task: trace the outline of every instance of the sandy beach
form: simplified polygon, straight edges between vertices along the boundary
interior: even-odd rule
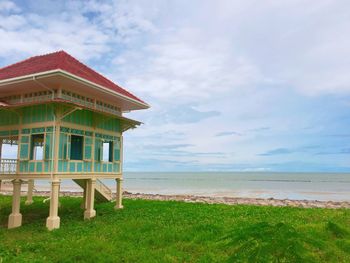
[[[295,200],[285,199],[263,198],[249,198],[233,197],[211,196],[190,195],[186,194],[174,195],[156,194],[134,193],[127,191],[123,191],[123,198],[134,199],[154,200],[163,201],[178,201],[192,203],[218,204],[235,205],[246,205],[269,206],[285,206],[307,208],[328,208],[333,209],[346,208],[350,208],[350,201],[330,201],[308,200]],[[83,192],[76,189],[68,191],[64,190],[60,192],[60,196],[82,197]],[[2,184],[0,194],[7,195],[12,195],[12,185],[8,182]],[[34,196],[40,196],[49,197],[50,192],[46,190],[35,188],[34,192]],[[22,189],[22,195],[26,196],[26,184]]]

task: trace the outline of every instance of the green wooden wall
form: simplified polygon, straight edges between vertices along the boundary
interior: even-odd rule
[[[19,124],[19,115],[14,112],[8,110],[2,109],[0,109],[0,126],[9,125],[14,125]]]
[[[62,119],[66,123],[60,129],[58,163],[58,171],[65,173],[120,173],[120,153],[121,149],[120,141],[120,137],[104,134],[103,130],[107,131],[120,132],[120,121],[105,115],[96,113],[86,110],[78,110]],[[36,106],[24,107],[19,110],[22,114],[22,123],[25,125],[38,123],[37,128],[25,128],[21,130],[12,130],[0,131],[0,136],[4,136],[8,137],[21,135],[19,143],[19,171],[22,173],[50,173],[52,169],[52,154],[54,135],[54,127],[42,127],[40,123],[54,120],[54,105],[34,105]],[[44,134],[44,145],[43,160],[31,160],[32,138],[34,134]],[[71,150],[70,139],[72,135],[83,136],[83,160],[70,160],[70,152]],[[9,111],[0,110],[0,126],[14,125],[19,124],[19,118],[17,114]],[[112,142],[113,148],[113,158],[112,162],[104,162],[100,160],[101,148],[104,142]],[[82,127],[87,126],[86,130],[81,130],[70,127],[69,123],[78,124]],[[94,133],[90,131],[94,124],[102,131],[99,133]],[[69,110],[69,108],[64,106],[59,106],[65,110]]]
[[[25,124],[37,123],[49,121],[53,121],[54,119],[54,109],[53,105],[49,105],[43,104],[42,105],[38,105],[30,106],[22,108],[22,123]]]
[[[119,120],[112,117],[86,110],[77,110],[64,118],[63,121],[72,123],[91,127],[96,124],[96,128],[98,128],[103,129],[109,131],[120,132],[121,128],[120,122]]]

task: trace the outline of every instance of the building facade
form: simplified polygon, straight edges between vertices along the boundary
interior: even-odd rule
[[[72,179],[84,189],[84,200],[82,206],[85,210],[84,218],[89,219],[95,216],[94,203],[95,198],[107,201],[112,200],[112,191],[99,179],[111,179],[116,180],[116,208],[122,208],[122,180],[123,132],[140,125],[140,122],[123,117],[123,112],[127,111],[145,109],[149,107],[146,103],[75,59],[64,51],[54,53],[34,57],[0,69],[0,146],[7,144],[16,145],[17,157],[5,159],[0,157],[0,180],[13,180],[13,195],[12,212],[9,217],[8,227],[13,228],[21,225],[20,200],[21,186],[24,182],[28,183],[27,203],[31,204],[34,180],[49,180],[51,184],[50,209],[46,224],[49,230],[59,228],[60,220],[58,213],[58,201],[61,179]]]

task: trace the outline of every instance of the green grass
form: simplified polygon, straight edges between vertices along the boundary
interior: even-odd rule
[[[7,219],[11,209],[11,197],[0,195],[0,262],[77,262],[81,261],[92,262],[350,262],[350,210],[308,209],[285,207],[264,207],[237,205],[237,206],[197,204],[167,201],[124,200],[124,210],[113,211],[114,203],[102,203],[96,205],[97,216],[92,220],[83,222],[83,212],[80,208],[81,198],[61,198],[60,216],[61,220],[61,229],[50,232],[45,229],[45,222],[48,212],[48,204],[42,202],[43,198],[35,198],[35,203],[30,206],[20,205],[23,216],[23,227],[10,230],[6,229]]]

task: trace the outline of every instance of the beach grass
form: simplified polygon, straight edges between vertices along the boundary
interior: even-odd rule
[[[83,212],[80,208],[81,198],[67,197],[60,198],[61,206],[59,213],[61,218],[61,229],[50,232],[45,229],[45,222],[48,212],[48,203],[42,203],[44,198],[36,197],[34,204],[25,207],[23,198],[21,205],[21,210],[23,217],[23,227],[10,230],[6,229],[8,216],[11,211],[11,196],[0,196],[0,262],[350,262],[350,209],[312,209],[284,207],[238,205],[234,206],[217,204],[213,205],[166,201],[124,200],[124,209],[115,211],[113,202],[96,204],[97,217],[89,221],[83,221]]]

